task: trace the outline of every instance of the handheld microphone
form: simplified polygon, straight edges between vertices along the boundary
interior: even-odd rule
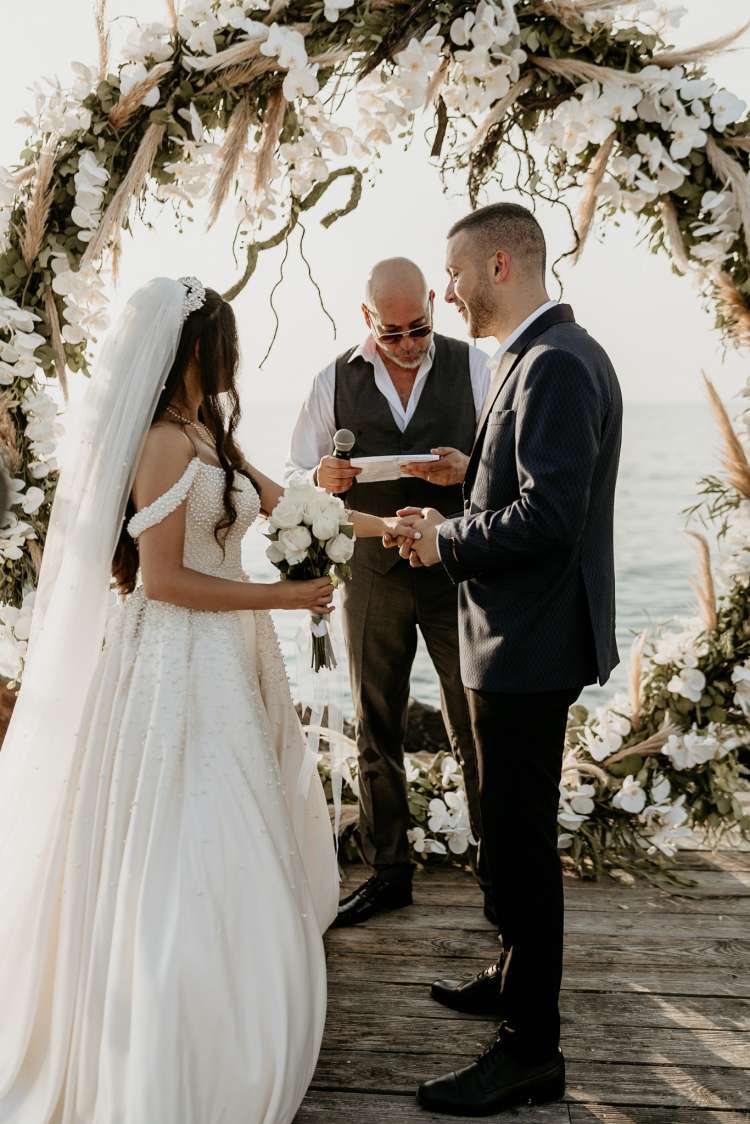
[[[333,440],[334,444],[334,449],[332,456],[338,459],[349,459],[356,440],[355,434],[350,429],[340,429],[335,432]]]

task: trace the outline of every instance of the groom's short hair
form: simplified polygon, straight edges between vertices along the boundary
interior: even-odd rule
[[[463,231],[468,232],[479,240],[489,256],[498,250],[505,249],[513,256],[523,260],[529,267],[538,268],[543,278],[546,271],[546,241],[541,226],[531,211],[521,205],[507,202],[492,204],[476,210],[454,224],[448,232],[449,238]]]

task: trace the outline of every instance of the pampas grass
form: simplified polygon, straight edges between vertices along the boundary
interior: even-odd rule
[[[273,158],[283,125],[287,103],[280,87],[270,95],[263,126],[262,140],[257,153],[254,186],[256,193],[263,192],[271,176]]]
[[[638,731],[641,725],[642,715],[642,688],[643,652],[646,639],[646,633],[642,632],[635,639],[631,647],[629,677],[629,689],[631,716],[631,724],[634,731]]]
[[[23,458],[19,445],[16,427],[10,413],[10,407],[17,404],[12,395],[7,392],[0,396],[0,453],[7,469],[11,475],[17,475],[23,467]]]
[[[654,64],[666,68],[696,63],[730,48],[750,27],[750,20],[734,31],[716,39],[704,43],[690,49],[664,51],[656,53],[650,61]]]
[[[108,73],[110,41],[106,26],[106,16],[107,0],[96,0],[95,9],[95,24],[97,37],[99,60],[99,76],[100,80],[106,79]]]
[[[697,532],[688,530],[684,532],[695,541],[699,557],[699,579],[689,578],[690,584],[697,596],[705,631],[709,633],[716,631],[718,620],[716,595],[711,566],[709,543],[705,536]]]
[[[686,274],[690,271],[691,267],[687,251],[679,223],[676,209],[670,197],[665,195],[660,202],[660,206],[662,222],[672,259],[681,273]]]
[[[50,336],[57,377],[63,394],[64,400],[68,401],[68,391],[65,356],[58,312],[52,288],[46,288],[44,295],[44,308],[50,327]]]
[[[174,36],[177,36],[178,26],[178,20],[175,0],[166,0],[166,4],[170,27]]]
[[[750,184],[747,173],[738,161],[719,146],[713,137],[709,135],[706,146],[706,152],[712,168],[725,185],[732,189],[735,201],[740,213],[744,234],[746,247],[750,253]]]
[[[723,443],[722,460],[724,471],[730,484],[734,488],[746,499],[750,500],[750,463],[739,437],[735,431],[728,413],[715,387],[704,371],[702,375],[712,411],[716,420]]]
[[[573,83],[585,81],[615,82],[619,84],[641,85],[646,87],[653,86],[653,77],[644,77],[636,72],[628,72],[587,62],[579,59],[554,59],[536,55],[529,55],[528,61],[538,69],[557,76],[569,79]]]
[[[671,736],[680,732],[677,727],[671,724],[666,724],[662,730],[639,743],[630,745],[609,756],[602,764],[606,768],[633,755],[648,756],[661,753],[663,747]]]
[[[719,293],[721,310],[729,328],[731,334],[739,346],[750,346],[750,309],[744,296],[736,287],[731,277],[724,270],[718,269],[713,272],[712,276]]]
[[[468,151],[474,151],[482,144],[490,129],[504,117],[521,95],[528,91],[534,83],[534,79],[532,73],[528,73],[514,84],[505,96],[495,105],[468,142]]]
[[[126,217],[132,200],[139,196],[145,184],[166,131],[166,125],[153,122],[146,130],[128,171],[122,180],[105,213],[81,260],[81,268],[84,268],[98,258],[108,245],[114,233],[120,229]]]
[[[615,143],[615,136],[613,132],[600,147],[590,166],[586,181],[584,195],[576,224],[576,228],[579,240],[574,256],[574,264],[579,261],[592,226],[598,202],[598,190],[606,171],[607,165]]]
[[[173,64],[170,60],[155,65],[147,76],[132,87],[127,94],[121,96],[110,112],[109,117],[110,124],[117,130],[121,129],[141,106],[144,99],[172,69]]]
[[[220,166],[211,194],[211,207],[208,225],[209,229],[216,222],[221,208],[228,194],[243,154],[247,146],[248,131],[252,116],[249,96],[242,96],[235,106],[226,129],[224,142],[219,156]]]
[[[56,155],[55,147],[43,150],[37,163],[35,177],[30,201],[25,213],[25,218],[20,238],[20,250],[25,265],[30,271],[42,246],[54,192],[52,179]]]

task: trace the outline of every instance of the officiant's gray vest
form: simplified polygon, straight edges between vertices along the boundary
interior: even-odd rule
[[[476,410],[471,383],[468,344],[436,334],[434,362],[425,382],[417,407],[404,432],[399,431],[387,400],[376,386],[372,364],[360,356],[350,361],[351,349],[337,359],[334,401],[336,428],[349,428],[357,437],[352,456],[375,456],[428,452],[435,446],[449,446],[471,453],[476,427]],[[377,515],[393,515],[398,509],[409,506],[434,507],[448,516],[461,511],[463,506],[461,486],[441,487],[416,478],[403,478],[398,480],[354,485],[346,495],[347,503],[355,510]],[[379,539],[363,539],[356,544],[354,563],[384,574],[401,561],[396,550],[385,550]]]

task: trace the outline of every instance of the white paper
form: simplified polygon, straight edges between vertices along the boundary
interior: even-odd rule
[[[361,473],[356,477],[357,484],[395,480],[402,477],[410,478],[409,475],[401,472],[401,467],[407,464],[420,462],[422,463],[439,461],[439,454],[398,454],[392,455],[351,458],[351,465],[362,469]]]

